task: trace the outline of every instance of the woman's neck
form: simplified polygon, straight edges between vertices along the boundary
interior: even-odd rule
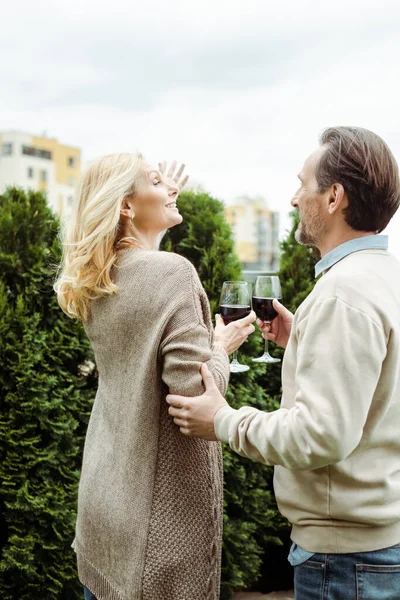
[[[129,230],[125,230],[116,245],[123,248],[131,246],[146,250],[153,250],[158,249],[160,234],[160,232],[155,233],[153,232],[143,232],[133,228],[129,228]]]

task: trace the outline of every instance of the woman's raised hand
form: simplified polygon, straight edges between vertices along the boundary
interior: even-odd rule
[[[187,182],[189,178],[188,174],[182,178],[182,175],[186,165],[182,163],[178,170],[176,172],[177,165],[177,161],[173,160],[170,166],[167,171],[168,164],[166,160],[159,164],[159,169],[162,176],[167,180],[173,180],[179,187],[180,192],[184,186]]]

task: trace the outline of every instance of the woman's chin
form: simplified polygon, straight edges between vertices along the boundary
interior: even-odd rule
[[[177,213],[177,214],[170,218],[170,225],[167,227],[169,228],[179,224],[182,223],[183,219],[182,215],[178,212]]]

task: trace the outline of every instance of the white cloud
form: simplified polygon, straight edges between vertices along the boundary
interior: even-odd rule
[[[185,160],[196,181],[201,181],[211,193],[229,202],[242,193],[264,194],[272,207],[285,213],[296,185],[296,175],[308,153],[317,145],[319,130],[333,124],[361,125],[379,133],[400,159],[400,133],[398,63],[400,44],[398,29],[400,9],[395,1],[385,0],[320,2],[316,0],[282,1],[260,0],[205,0],[201,3],[139,1],[71,0],[68,4],[45,0],[33,4],[25,0],[18,0],[3,7],[2,56],[8,56],[0,64],[0,129],[16,129],[52,135],[67,143],[80,145],[85,161],[107,152],[139,149],[154,162],[163,157]],[[392,222],[393,237],[400,240],[400,216]],[[400,256],[400,247],[395,240],[391,248]]]

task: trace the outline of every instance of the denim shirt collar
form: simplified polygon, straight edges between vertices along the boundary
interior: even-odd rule
[[[323,272],[330,268],[339,261],[352,253],[363,250],[370,249],[377,249],[388,250],[388,235],[369,235],[359,238],[353,239],[338,246],[322,258],[315,266],[315,277],[317,277]]]

